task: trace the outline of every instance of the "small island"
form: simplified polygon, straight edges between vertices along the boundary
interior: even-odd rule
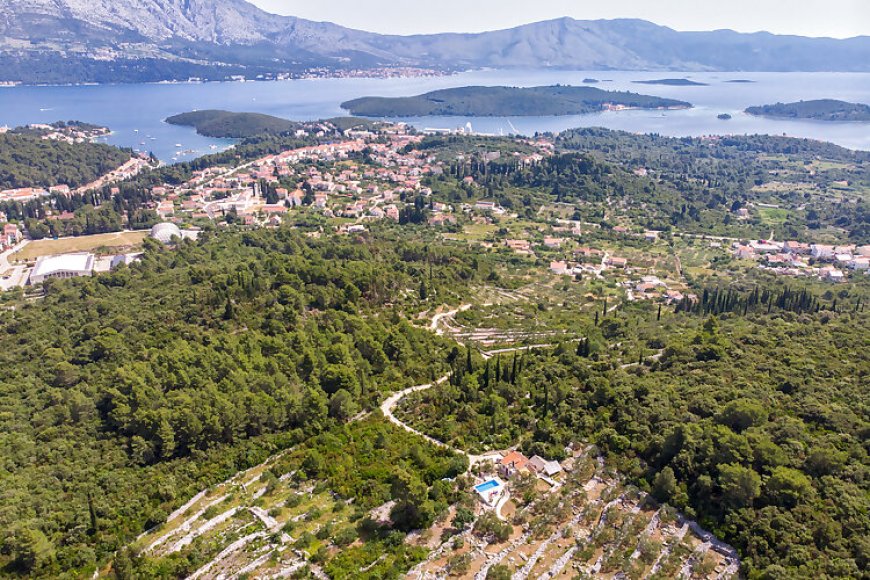
[[[666,78],[664,79],[643,80],[637,81],[632,81],[636,84],[656,85],[675,86],[710,86],[706,83],[699,82],[684,78]]]
[[[727,113],[722,113],[717,116],[717,118],[720,120],[731,120],[733,116]]]
[[[258,113],[238,113],[221,110],[203,110],[179,114],[167,118],[166,122],[173,125],[194,127],[197,133],[206,137],[239,139],[266,134],[280,134],[292,131],[297,128],[297,124],[286,119]]]
[[[311,126],[321,122],[296,122],[266,114],[245,112],[233,112],[222,110],[203,110],[179,114],[165,119],[168,124],[193,127],[199,135],[213,138],[242,139],[265,135],[281,135],[301,130],[309,131],[317,128]],[[369,129],[373,127],[370,120],[350,117],[339,117],[322,121],[341,131],[353,129]]]
[[[691,108],[692,104],[682,101],[627,92],[607,91],[595,88],[557,85],[553,86],[524,88],[510,87],[489,87],[475,86],[440,90],[416,96],[399,98],[366,97],[345,102],[340,106],[354,115],[369,117],[473,116],[557,116],[590,114],[608,110],[643,109],[682,109]]]
[[[598,79],[594,78],[584,78],[582,82],[585,84],[596,84],[600,82]]]
[[[746,79],[730,79],[732,80],[728,80],[724,81],[727,83],[738,84],[751,84],[757,82],[752,80]]]
[[[783,119],[800,119],[830,121],[847,121],[870,122],[870,107],[866,104],[852,103],[831,99],[802,101],[791,103],[778,103],[771,105],[748,107],[745,112],[751,115]]]

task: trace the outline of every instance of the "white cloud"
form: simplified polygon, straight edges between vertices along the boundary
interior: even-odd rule
[[[333,22],[355,28],[384,33],[404,34],[444,32],[473,32],[510,27],[525,23],[565,16],[583,19],[620,18],[640,18],[681,30],[708,30],[726,28],[747,32],[765,30],[776,33],[815,36],[847,37],[870,34],[870,0],[726,0],[720,1],[694,0],[476,0],[325,0],[318,2],[307,0],[253,0],[255,4],[271,12]]]

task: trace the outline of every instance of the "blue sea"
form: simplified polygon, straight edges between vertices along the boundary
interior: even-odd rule
[[[404,119],[421,128],[451,129],[470,124],[475,133],[532,135],[537,132],[555,132],[575,127],[598,126],[642,133],[656,133],[672,136],[698,136],[714,134],[761,134],[784,135],[830,141],[849,148],[870,150],[870,123],[839,123],[764,119],[743,114],[747,106],[823,98],[870,103],[870,73],[706,73],[599,71],[488,70],[438,77],[389,79],[324,79],[262,82],[150,84],[84,86],[0,87],[0,125],[14,126],[63,120],[79,120],[110,127],[114,132],[107,142],[150,152],[167,162],[186,160],[229,147],[232,141],[200,137],[190,128],[170,126],[163,121],[166,117],[186,111],[217,108],[242,112],[259,112],[296,120],[309,120],[344,115],[339,103],[362,96],[409,96],[441,88],[472,85],[538,86],[556,84],[581,85],[586,77],[600,80],[596,87],[608,90],[624,90],[679,99],[693,103],[694,109],[679,111],[620,111],[578,116],[493,118],[432,117]],[[708,86],[672,86],[637,84],[632,81],[662,78],[688,78]],[[717,119],[720,113],[732,114],[730,122]],[[753,81],[748,83],[727,82],[735,80]]]

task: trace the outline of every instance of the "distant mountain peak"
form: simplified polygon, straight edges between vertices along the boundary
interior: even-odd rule
[[[731,31],[680,32],[639,19],[581,20],[565,17],[503,30],[474,34],[443,34],[406,36],[380,35],[292,17],[272,15],[243,0],[0,0],[0,80],[14,80],[15,71],[25,70],[36,82],[74,58],[85,71],[122,62],[173,62],[247,70],[282,72],[294,67],[359,68],[407,66],[447,69],[486,67],[649,70],[870,71],[870,37],[841,40],[776,36],[765,33],[748,35]]]

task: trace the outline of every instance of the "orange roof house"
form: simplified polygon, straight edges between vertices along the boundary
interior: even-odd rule
[[[528,467],[529,459],[521,453],[517,451],[512,451],[505,456],[499,462],[501,470],[506,477],[511,477],[518,473],[528,471]]]

